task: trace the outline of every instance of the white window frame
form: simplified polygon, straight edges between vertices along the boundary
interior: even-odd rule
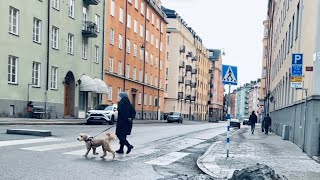
[[[144,13],[145,5],[142,1],[141,3],[141,7],[140,11],[141,15],[145,16],[144,15],[145,11]]]
[[[52,66],[51,69],[51,89],[53,90],[57,90],[58,88],[58,67]]]
[[[162,79],[160,77],[159,82],[159,88],[162,88]]]
[[[114,17],[115,17],[115,1],[114,0],[110,0],[110,15]]]
[[[148,56],[148,51],[145,51],[145,63],[148,63],[148,58],[149,54]]]
[[[123,38],[121,34],[119,34],[119,47],[118,45],[119,49],[123,50],[122,49],[123,41]]]
[[[57,10],[60,10],[60,0],[52,0],[52,7]]]
[[[121,88],[118,88],[117,95],[118,102],[120,99],[118,98],[120,98],[119,94],[122,92]]]
[[[52,26],[52,34],[51,39],[52,47],[53,49],[57,49],[58,51],[59,47],[59,28],[54,26]]]
[[[68,35],[68,54],[69,54],[73,55],[74,53],[74,35],[70,33]]]
[[[141,69],[139,71],[139,81],[142,82],[143,80],[143,73]]]
[[[138,31],[138,23],[136,19],[134,21],[134,33],[136,33],[137,35]]]
[[[136,67],[134,67],[133,70],[133,80],[136,80],[137,76],[136,78]]]
[[[156,49],[160,48],[159,47],[159,40],[160,39],[156,38]]]
[[[40,87],[40,83],[41,77],[40,79],[41,73],[41,64],[38,62],[33,62],[32,67],[32,81],[33,87]]]
[[[8,83],[11,84],[18,84],[18,77],[19,59],[18,57],[9,55],[8,60]]]
[[[128,78],[130,78],[130,65],[128,63],[126,66],[126,75],[124,75]]]
[[[114,63],[114,59],[111,57],[109,57],[109,72],[113,73],[114,67],[113,69]]]
[[[160,60],[160,68],[162,71],[162,60]]]
[[[111,28],[110,31],[110,44],[113,45],[114,45],[115,41],[115,37],[114,39],[115,35],[115,30]]]
[[[157,18],[156,24],[157,23],[156,27],[159,31],[160,27],[160,20]]]
[[[145,82],[143,83],[148,84],[148,75],[146,71],[145,74],[145,80],[144,78]]]
[[[154,34],[152,32],[151,37],[151,45],[154,46]]]
[[[128,0],[129,3],[132,4],[132,0]]]
[[[112,101],[113,99],[113,87],[112,86],[108,86],[108,101]]]
[[[143,60],[143,50],[144,49],[140,48],[140,60]]]
[[[127,17],[127,26],[130,30],[131,26],[131,16],[128,12]]]
[[[137,57],[137,46],[138,45],[134,44],[134,57]]]
[[[97,26],[97,31],[99,34],[100,30],[100,16],[97,14],[95,14],[95,23]]]
[[[42,25],[42,21],[40,19],[36,18],[34,18],[33,21],[33,42],[40,43],[41,43],[41,39]]]
[[[20,11],[17,9],[11,6],[10,5],[9,12],[9,32],[12,34],[19,35],[19,17]]]
[[[143,38],[144,32],[143,33],[144,28],[142,24],[140,24],[140,37]]]
[[[144,95],[144,106],[148,105],[147,104],[147,97],[148,97],[146,93]]]
[[[147,6],[146,19],[149,20],[150,18],[150,11],[148,7]]]
[[[135,0],[135,9],[139,10],[139,1],[137,0]]]
[[[153,99],[151,93],[149,96],[149,106],[152,106],[152,101]]]
[[[150,78],[149,80],[150,82],[151,87],[153,84],[153,75],[151,73]]]
[[[94,63],[97,63],[98,65],[99,61],[99,46],[95,45],[94,59]]]
[[[152,13],[151,18],[152,25],[155,25],[155,18],[154,13]]]
[[[139,92],[138,99],[138,104],[141,105],[142,100],[142,96],[141,92]]]
[[[127,53],[130,54],[131,52],[131,43],[129,39],[127,39]]]
[[[69,4],[68,13],[70,18],[75,18],[75,0],[69,0]]]
[[[160,42],[160,52],[162,52],[163,48],[163,44],[164,43]]]
[[[155,62],[156,63],[154,63],[156,68],[158,68],[158,57],[156,57]]]
[[[118,64],[118,75],[121,76],[123,75],[123,70],[122,66],[123,66],[121,61],[119,61]]]
[[[123,8],[120,7],[119,12],[119,22],[123,23],[124,19],[124,14],[123,11],[124,13]]]
[[[83,39],[82,42],[82,59],[87,60],[88,56],[88,41],[85,39]]]
[[[161,28],[160,26],[161,30],[161,33],[163,33],[163,23],[161,21]]]
[[[153,54],[150,54],[150,63],[152,67],[154,63],[154,58]]]
[[[147,28],[146,33],[146,41],[149,42],[149,30]]]

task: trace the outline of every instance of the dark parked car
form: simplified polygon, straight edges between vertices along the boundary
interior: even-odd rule
[[[243,125],[250,125],[249,119],[244,119],[243,121]]]
[[[183,122],[183,119],[181,113],[174,112],[174,113],[168,115],[167,117],[167,121],[168,123],[172,122],[176,122],[181,123]]]

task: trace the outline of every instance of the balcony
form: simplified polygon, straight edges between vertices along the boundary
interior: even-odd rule
[[[185,68],[185,62],[183,61],[181,61],[179,65],[179,68]]]
[[[185,83],[184,82],[184,77],[179,77],[179,81],[178,79],[179,84]]]
[[[211,93],[208,93],[208,95],[210,98],[213,97],[213,93],[209,92]]]
[[[180,48],[180,53],[185,53],[185,49],[186,49],[184,45],[183,44]]]
[[[214,87],[213,83],[210,83],[210,88],[213,88]]]
[[[183,92],[178,92],[178,100],[182,100],[183,98]]]
[[[191,80],[186,80],[185,83],[186,86],[191,86]]]
[[[101,0],[84,0],[84,3],[88,5],[98,5],[100,1]]]
[[[191,96],[191,101],[195,101],[196,100],[196,96]]]
[[[193,55],[193,53],[192,52],[188,52],[188,55],[187,53],[186,58],[192,57]]]
[[[187,73],[188,71],[192,71],[192,66],[190,65],[186,65],[186,69]]]
[[[209,102],[206,104],[211,105],[211,101],[207,101]]]
[[[192,69],[191,72],[191,74],[197,74],[197,69]]]
[[[192,61],[198,61],[198,57],[196,56],[192,58]]]
[[[214,71],[211,69],[209,69],[209,73],[212,73]]]
[[[191,82],[191,88],[196,88],[197,84],[198,83],[193,82],[192,84]]]
[[[84,37],[89,37],[96,38],[98,35],[97,29],[97,25],[94,23],[89,21],[85,21],[84,23],[83,21],[83,26],[82,33]]]
[[[186,95],[185,98],[185,100],[191,100],[191,95]]]

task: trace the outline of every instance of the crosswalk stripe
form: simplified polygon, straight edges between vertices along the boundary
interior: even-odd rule
[[[207,140],[219,135],[225,133],[226,131],[224,127],[221,127],[221,128],[213,130],[208,131],[204,133],[202,133],[194,137],[194,138],[198,139],[202,139]],[[208,133],[209,132],[211,133]]]
[[[165,146],[172,147],[173,147],[172,151],[179,151],[187,148],[201,143],[205,141],[206,140],[191,138],[188,138],[184,139],[174,142],[168,144]]]
[[[84,146],[84,143],[82,142],[76,142],[70,143],[69,141],[69,143],[53,144],[50,145],[36,146],[24,148],[22,148],[20,149],[35,151],[45,151],[61,149],[73,147]]]
[[[16,140],[4,141],[0,141],[0,147],[16,145],[29,144],[35,143],[50,142],[60,141],[64,141],[65,139],[56,138],[50,137],[46,137],[48,138],[43,138],[27,139]]]
[[[121,161],[125,161],[140,157],[149,155],[157,152],[161,150],[150,148],[146,148],[144,149],[137,150],[135,151],[133,150],[130,154],[126,155],[118,155],[116,159],[116,160]]]
[[[144,163],[155,165],[164,166],[165,166],[170,164],[188,155],[189,155],[189,153],[177,152],[173,152],[171,153],[170,153],[160,157],[147,162]]]

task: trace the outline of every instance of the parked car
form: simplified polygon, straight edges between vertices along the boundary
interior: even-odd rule
[[[238,127],[240,130],[241,125],[241,121],[238,119],[231,119],[230,122],[230,126],[233,127]]]
[[[250,125],[249,119],[244,119],[243,121],[243,125]]]
[[[175,112],[173,113],[168,115],[167,118],[167,122],[169,123],[174,122],[183,123],[183,119],[181,113]]]
[[[118,118],[118,113],[117,106],[116,104],[112,105],[103,104],[99,104],[87,113],[87,124],[96,123],[101,123],[99,124],[108,123],[111,125],[113,125]]]

